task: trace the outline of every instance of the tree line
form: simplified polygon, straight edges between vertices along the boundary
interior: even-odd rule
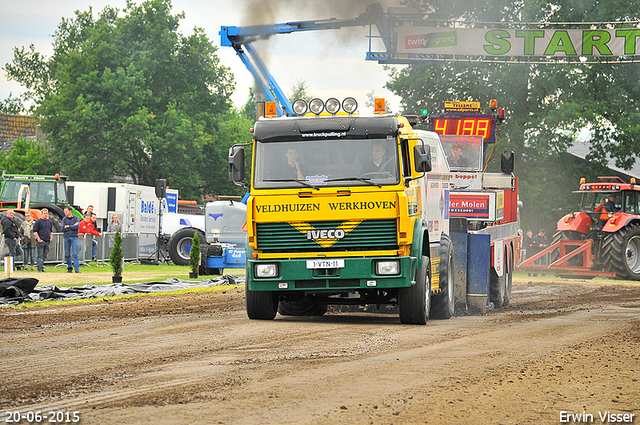
[[[482,63],[475,61],[430,62],[393,70],[387,87],[402,98],[402,110],[415,113],[425,109],[431,112],[441,112],[445,100],[480,101],[486,104],[494,97],[507,112],[505,124],[498,127],[496,151],[513,150],[516,154],[516,174],[519,178],[520,198],[524,205],[521,216],[523,227],[530,228],[536,233],[538,228],[545,226],[549,234],[553,234],[556,222],[565,214],[578,208],[580,196],[571,192],[578,189],[581,176],[592,181],[602,175],[619,175],[606,167],[609,158],[618,168],[630,169],[640,156],[640,63],[615,64],[611,63],[572,64]],[[557,22],[631,22],[630,27],[640,19],[640,1],[602,2],[591,0],[527,0],[523,1],[469,0],[463,2],[446,0],[408,0],[403,2],[407,6],[419,8],[432,20],[462,21],[468,24],[488,22],[528,22],[553,24]],[[578,141],[590,143],[590,150],[585,161],[567,154],[567,149]],[[499,171],[500,162],[498,154],[488,168],[492,171]]]
[[[199,27],[186,37],[177,29],[183,14],[171,15],[171,0],[147,0],[139,5],[129,2],[121,15],[116,8],[106,7],[94,18],[92,10],[78,11],[72,19],[62,19],[53,37],[54,54],[48,59],[31,47],[14,48],[14,60],[3,67],[10,78],[21,83],[26,90],[22,99],[10,98],[0,103],[0,109],[10,112],[20,108],[23,102],[30,102],[44,132],[48,135],[48,146],[38,147],[24,141],[17,143],[10,164],[23,164],[30,172],[44,170],[60,172],[74,180],[111,181],[129,177],[137,184],[153,185],[156,178],[164,178],[186,198],[198,199],[201,194],[240,194],[241,190],[227,181],[227,154],[229,146],[250,140],[249,130],[255,118],[255,104],[252,99],[238,110],[229,101],[235,85],[230,70],[219,62],[216,48]],[[519,177],[523,224],[526,228],[551,227],[564,214],[576,208],[579,198],[571,192],[577,188],[580,177],[591,179],[611,173],[605,166],[609,157],[621,168],[629,169],[640,155],[640,64],[515,64],[448,61],[425,63],[391,69],[387,88],[402,98],[401,108],[405,113],[438,112],[446,100],[473,100],[485,102],[494,97],[507,111],[507,122],[499,128],[497,152],[506,149],[516,151],[516,173]],[[444,0],[402,0],[403,5],[423,10],[430,19],[472,22],[594,22],[637,21],[640,17],[640,1],[602,2],[591,0],[467,0],[463,2]],[[586,161],[577,160],[565,152],[582,136],[591,145]],[[309,95],[304,81],[293,88],[293,97]],[[490,172],[499,170],[499,159],[489,165]],[[61,164],[61,169],[54,171],[52,164]],[[24,159],[39,155],[38,161]]]
[[[9,78],[19,82],[26,90],[21,99],[11,98],[2,102],[3,110],[15,113],[21,102],[32,103],[30,112],[36,116],[48,140],[47,146],[39,147],[23,140],[16,143],[14,151],[4,160],[17,168],[17,156],[29,157],[46,151],[46,162],[39,167],[28,167],[21,171],[43,173],[52,171],[52,164],[59,164],[57,171],[73,180],[92,181],[116,181],[128,178],[136,184],[151,185],[159,178],[166,178],[170,186],[179,189],[183,198],[196,199],[205,194],[238,194],[238,188],[228,182],[225,167],[228,149],[232,144],[250,140],[251,119],[231,106],[230,96],[234,89],[233,75],[218,59],[217,50],[200,27],[187,37],[177,29],[184,14],[171,14],[170,0],[149,0],[138,5],[129,1],[122,14],[115,8],[107,6],[95,18],[92,10],[76,12],[72,19],[63,18],[53,36],[54,53],[48,59],[35,50],[34,46],[14,48],[14,59],[4,67]]]

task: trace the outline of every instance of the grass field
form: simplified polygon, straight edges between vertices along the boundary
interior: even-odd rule
[[[110,284],[112,275],[111,268],[106,264],[92,262],[87,266],[81,266],[79,274],[73,273],[67,273],[66,267],[47,266],[45,272],[40,273],[35,270],[18,270],[11,273],[10,277],[33,277],[39,280],[38,286],[53,285],[60,287],[71,286],[93,285]],[[163,281],[169,278],[176,278],[189,280],[189,266],[179,266],[166,263],[157,265],[126,264],[123,273],[123,283],[134,283],[156,281]],[[245,269],[224,269],[225,274],[240,276],[245,276]],[[218,277],[216,274],[209,276],[199,276],[198,280]],[[4,278],[8,275],[3,269],[0,278]]]

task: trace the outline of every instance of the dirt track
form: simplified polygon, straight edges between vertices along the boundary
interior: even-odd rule
[[[515,279],[511,307],[482,316],[466,316],[444,321],[430,321],[427,326],[402,326],[395,315],[356,313],[328,314],[321,318],[291,318],[279,316],[272,322],[248,321],[244,312],[242,287],[226,292],[130,298],[116,301],[23,310],[0,309],[1,342],[0,403],[3,424],[9,417],[6,411],[79,412],[82,424],[302,424],[372,424],[429,423],[456,424],[562,424],[562,412],[593,415],[593,423],[601,423],[599,413],[631,414],[633,423],[640,423],[640,286],[636,283],[548,280],[532,283],[525,277]]]

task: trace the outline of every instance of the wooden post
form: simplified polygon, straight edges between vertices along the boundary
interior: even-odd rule
[[[15,257],[10,256],[6,256],[5,259],[5,266],[6,274],[7,278],[10,278],[10,275],[13,268],[14,258]]]

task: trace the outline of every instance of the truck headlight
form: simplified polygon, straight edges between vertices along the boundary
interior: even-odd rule
[[[376,261],[376,275],[398,275],[400,271],[400,266],[399,261],[395,260],[386,260],[382,261]]]
[[[261,278],[272,278],[278,276],[278,269],[277,264],[273,263],[260,263],[254,265],[255,276]]]

